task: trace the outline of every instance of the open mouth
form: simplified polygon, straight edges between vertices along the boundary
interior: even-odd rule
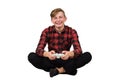
[[[57,22],[54,24],[59,25],[63,24],[61,23],[63,22]]]

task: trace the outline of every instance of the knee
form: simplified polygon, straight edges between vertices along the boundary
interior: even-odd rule
[[[31,61],[34,57],[36,54],[33,52],[32,52],[28,54],[28,61]]]
[[[86,52],[83,54],[85,54],[88,61],[89,62],[92,60],[92,56],[90,52]]]

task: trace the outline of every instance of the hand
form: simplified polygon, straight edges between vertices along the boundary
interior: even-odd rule
[[[56,51],[52,50],[49,52],[44,52],[44,56],[49,58],[51,60],[55,60],[56,58],[56,57],[52,55],[56,53],[54,52]]]
[[[53,54],[55,54],[55,51],[53,50],[49,51]]]
[[[69,55],[70,51],[62,51],[62,55],[63,54],[65,55],[60,58],[63,60],[68,60],[69,59]]]
[[[61,52],[65,55],[61,57],[61,59],[66,60],[70,58],[73,58],[74,56],[74,52],[72,51],[63,51]]]

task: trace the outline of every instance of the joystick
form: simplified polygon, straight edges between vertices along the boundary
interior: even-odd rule
[[[57,59],[61,58],[61,57],[65,55],[61,53],[56,53],[52,55],[56,56]]]

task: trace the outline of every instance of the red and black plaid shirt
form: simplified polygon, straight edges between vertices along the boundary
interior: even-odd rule
[[[55,26],[54,25],[47,28],[42,32],[40,40],[36,50],[36,53],[40,55],[41,56],[43,56],[43,52],[45,51],[44,49],[47,43],[48,45],[48,49],[49,51],[53,50],[57,53],[61,53],[64,49],[65,50],[69,51],[72,44],[74,49],[75,50],[73,50],[76,56],[77,55],[78,55],[82,53],[82,51],[78,38],[77,32],[73,29],[71,27],[65,26],[64,25],[64,30],[60,33],[55,30]]]

